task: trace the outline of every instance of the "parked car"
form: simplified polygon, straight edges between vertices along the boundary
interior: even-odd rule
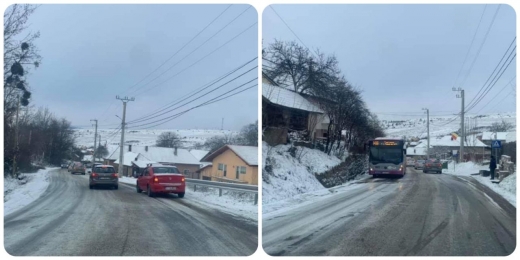
[[[79,173],[83,175],[85,175],[86,171],[86,169],[85,165],[80,162],[75,162],[72,167],[71,174]]]
[[[92,166],[87,168],[87,173],[92,173],[95,167],[103,164],[101,163],[94,163]]]
[[[414,165],[414,169],[417,170],[419,169],[423,169],[425,161],[426,160],[416,160],[416,161]]]
[[[72,169],[75,163],[76,162],[71,162],[70,164],[69,162],[68,168],[67,166],[68,172],[72,172]]]
[[[415,164],[415,160],[412,158],[408,158],[406,159],[407,165],[407,167],[411,167]]]
[[[442,164],[440,160],[438,159],[430,159],[425,162],[423,169],[423,173],[432,172],[442,173]]]
[[[180,173],[176,166],[168,166],[157,164],[148,166],[141,174],[138,175],[136,189],[139,194],[143,191],[146,191],[149,197],[153,197],[155,194],[162,193],[172,193],[176,194],[181,198],[183,198],[185,194],[185,179],[184,175]]]
[[[68,168],[69,165],[66,163],[62,163],[61,165],[61,169],[65,169]]]
[[[118,177],[114,167],[110,165],[98,165],[94,167],[93,167],[91,172],[89,176],[89,188],[92,189],[96,186],[111,186],[115,188],[116,189],[118,189]]]

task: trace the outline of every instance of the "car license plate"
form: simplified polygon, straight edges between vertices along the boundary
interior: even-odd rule
[[[382,174],[389,174],[389,172],[382,172]]]
[[[110,178],[106,177],[101,177],[100,179],[104,180],[108,180]]]
[[[176,190],[176,187],[167,187],[164,189],[169,190]]]

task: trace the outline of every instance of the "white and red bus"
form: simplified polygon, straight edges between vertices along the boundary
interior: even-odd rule
[[[400,138],[377,138],[368,142],[369,164],[369,174],[375,177],[386,175],[404,176],[406,173],[406,149],[404,140]]]

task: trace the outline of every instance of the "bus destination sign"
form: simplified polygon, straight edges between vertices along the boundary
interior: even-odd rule
[[[397,141],[379,140],[375,141],[373,141],[373,145],[376,146],[398,146],[399,144],[399,142]]]

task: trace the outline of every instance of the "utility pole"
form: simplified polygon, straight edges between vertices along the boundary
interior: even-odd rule
[[[93,119],[89,121],[92,121],[90,122],[94,121],[95,123],[95,131],[94,148],[93,157],[92,161],[92,165],[94,165],[96,156],[96,152],[97,136],[97,131],[98,121],[97,119]]]
[[[457,98],[461,98],[461,124],[460,132],[461,130],[460,136],[461,140],[460,141],[459,158],[459,162],[463,162],[464,160],[464,142],[465,138],[464,125],[465,116],[464,111],[464,90],[459,87],[460,88],[452,88],[453,91],[457,91],[460,92],[460,96],[458,93],[456,96]]]
[[[20,98],[18,95],[17,102],[16,118],[15,125],[15,150],[13,158],[13,163],[12,176],[15,177],[16,175],[16,170],[17,166],[16,163],[16,159],[19,149],[19,136],[18,138],[19,132],[19,114],[20,102]]]
[[[429,123],[430,119],[429,121],[429,110],[428,108],[424,108],[421,110],[425,110],[427,115],[427,159],[430,159],[430,155],[429,151],[430,145],[430,138]]]
[[[123,112],[122,123],[120,148],[120,154],[118,172],[119,177],[123,177],[123,171],[124,167],[123,163],[124,159],[124,138],[125,128],[126,122],[125,124],[126,112],[126,106],[127,102],[136,100],[133,97],[129,99],[128,97],[121,98],[118,96],[116,96],[116,99],[122,100],[123,104]]]

